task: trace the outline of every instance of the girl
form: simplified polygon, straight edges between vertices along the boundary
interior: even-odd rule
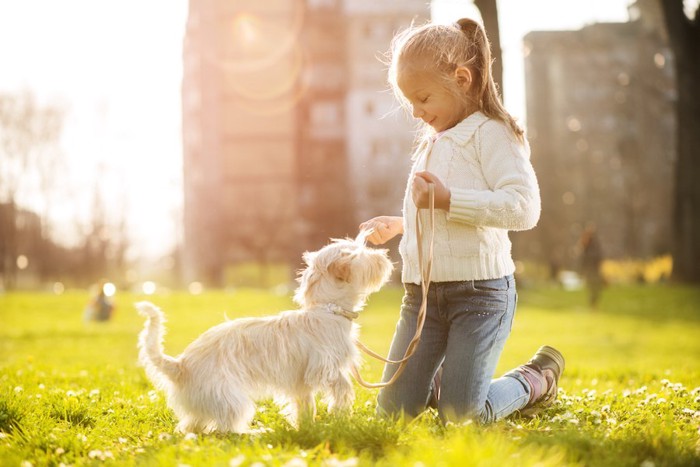
[[[434,256],[425,323],[419,347],[396,382],[380,391],[378,398],[379,413],[415,416],[424,410],[431,396],[436,399],[440,416],[446,420],[472,419],[486,424],[518,411],[530,415],[555,401],[558,383],[565,361],[557,350],[544,345],[529,362],[492,381],[492,377],[512,324],[516,302],[514,270],[508,231],[534,228],[540,214],[540,197],[536,177],[529,160],[529,148],[522,130],[501,104],[491,73],[491,55],[488,41],[482,26],[470,19],[460,19],[457,24],[412,27],[393,38],[388,82],[401,102],[412,109],[412,115],[423,122],[424,131],[416,149],[403,206],[403,217],[381,216],[362,223],[360,229],[373,229],[368,241],[379,245],[402,233],[400,248],[403,263],[402,276],[405,292],[388,359],[400,360],[415,333],[417,314],[422,302],[415,221],[416,210],[428,207],[428,183],[434,184],[435,220]],[[387,382],[399,366],[387,363],[382,379]]]

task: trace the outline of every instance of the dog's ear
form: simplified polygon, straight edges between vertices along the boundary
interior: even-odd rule
[[[344,255],[329,264],[327,269],[330,274],[339,281],[346,282],[350,282],[351,266],[351,257],[348,255]]]
[[[313,252],[307,251],[303,253],[302,258],[307,265],[311,266],[312,263],[318,252]]]

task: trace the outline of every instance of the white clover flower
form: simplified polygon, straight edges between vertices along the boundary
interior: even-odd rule
[[[184,437],[184,440],[188,441],[192,441],[197,440],[197,434],[193,433],[189,432],[191,433],[187,433]]]
[[[17,393],[19,393],[23,391],[23,387],[21,386],[17,386],[14,388],[14,392]]]
[[[100,390],[98,389],[94,389],[90,391],[89,395],[91,398],[94,397],[99,396],[100,392]]]
[[[622,396],[626,398],[630,396],[631,395],[631,391],[626,389],[626,390],[623,391]]]
[[[229,460],[229,467],[238,467],[244,463],[246,459],[245,455],[241,454],[239,454],[239,455]]]
[[[77,395],[77,393],[76,392],[72,390],[67,390],[65,394],[68,397],[76,397]]]

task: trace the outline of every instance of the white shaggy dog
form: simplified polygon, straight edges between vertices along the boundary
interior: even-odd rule
[[[288,405],[288,420],[295,425],[300,417],[313,417],[315,413],[314,393],[324,392],[330,409],[348,409],[354,400],[354,391],[349,377],[352,365],[358,365],[359,357],[354,341],[359,328],[352,321],[363,306],[369,294],[378,290],[388,281],[393,267],[385,250],[366,248],[364,234],[355,239],[335,240],[317,252],[306,252],[303,257],[308,267],[301,272],[298,287],[294,298],[301,308],[265,318],[243,318],[225,322],[206,331],[193,342],[176,358],[163,354],[162,342],[164,316],[162,312],[150,302],[136,303],[137,310],[148,318],[139,338],[139,359],[154,385],[167,393],[168,403],[178,418],[177,430],[181,432],[246,432],[255,413],[255,401],[270,396]]]

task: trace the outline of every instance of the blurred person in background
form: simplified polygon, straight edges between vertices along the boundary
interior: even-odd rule
[[[97,286],[96,292],[85,308],[84,317],[84,321],[98,321],[102,322],[109,321],[112,315],[114,308],[114,303],[106,289],[110,284],[105,281],[101,281]]]
[[[585,283],[589,293],[589,304],[591,308],[595,309],[598,305],[603,287],[605,286],[605,281],[601,271],[601,267],[603,259],[603,250],[597,234],[596,228],[594,224],[589,224],[584,230],[579,241],[579,246],[581,258],[581,267]]]

